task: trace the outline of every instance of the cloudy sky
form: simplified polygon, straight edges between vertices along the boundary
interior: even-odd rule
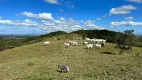
[[[0,0],[0,34],[43,34],[59,30],[69,32],[82,29],[88,30],[86,29],[106,29],[116,31],[121,31],[121,32],[128,29],[134,29],[136,34],[142,34],[142,0]]]

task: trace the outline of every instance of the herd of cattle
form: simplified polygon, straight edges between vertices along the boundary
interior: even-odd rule
[[[100,48],[104,46],[106,42],[106,40],[104,39],[96,39],[84,38],[86,39],[82,42],[84,43],[86,49]],[[76,47],[80,45],[81,43],[79,45],[79,42],[70,40],[67,40],[64,44],[64,48],[69,48],[71,46],[75,46]],[[48,41],[44,42],[44,45],[48,45],[50,42],[51,41]]]
[[[95,39],[85,38],[84,42],[83,43],[85,44],[85,48],[89,49],[93,49],[95,47],[96,48],[100,48],[104,46],[106,42],[106,40],[102,39]],[[78,42],[69,40],[68,43],[64,43],[64,47],[67,48],[69,48],[71,46],[78,46],[80,44]]]
[[[100,48],[104,46],[106,42],[106,40],[102,39],[95,39],[85,38],[85,40],[83,40],[83,44],[84,44],[86,49]],[[81,43],[82,45],[82,40],[80,44],[78,43],[80,42],[69,40],[65,40],[67,41],[63,44],[64,46],[64,48],[69,48],[71,46],[75,46],[76,47],[80,45]],[[66,71],[64,72],[69,72],[69,67],[64,65],[58,65],[59,70],[60,68],[60,72]],[[50,41],[46,41],[45,43],[44,41],[44,45],[49,45],[50,43]],[[55,40],[55,39],[54,38],[54,40]],[[80,40],[80,39],[79,38],[79,40]]]

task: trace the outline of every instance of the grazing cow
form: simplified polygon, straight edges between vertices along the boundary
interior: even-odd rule
[[[93,49],[93,44],[89,44],[85,46],[88,48],[86,49]]]
[[[103,46],[100,44],[96,44],[96,46],[95,44],[96,48],[101,48]]]
[[[85,41],[86,42],[84,42],[86,46],[87,44],[89,43]]]
[[[79,44],[76,42],[72,42],[72,46],[77,46]]]
[[[64,47],[67,48],[69,48],[70,44],[68,43],[64,43]]]
[[[51,41],[48,41],[44,42],[44,45],[48,45],[50,42]]]
[[[54,38],[54,40],[57,40],[57,38]]]
[[[85,38],[86,41],[90,41],[90,39],[89,38]]]
[[[105,45],[106,41],[107,40],[101,39],[92,39],[91,41],[95,43],[97,42],[98,43],[104,43]]]
[[[102,40],[103,44],[107,43],[106,42],[106,40]]]
[[[62,71],[60,72],[66,71],[64,72],[69,72],[69,67],[64,65],[58,65],[58,68]]]

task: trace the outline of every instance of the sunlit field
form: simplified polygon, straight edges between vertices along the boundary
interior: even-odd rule
[[[19,47],[12,49],[10,49],[0,52],[0,80],[141,80],[142,78],[142,48],[134,47],[132,51],[131,52],[125,51],[120,55],[118,54],[121,50],[114,47],[116,45],[109,43],[108,43],[103,47],[100,49],[91,49],[93,50],[84,49],[84,46],[79,45],[78,47],[70,47],[65,49],[62,44],[67,41],[63,40],[58,41],[50,39],[47,38],[42,42],[32,44]],[[69,66],[70,70],[68,73],[61,73],[57,71],[58,67],[56,66],[60,64]],[[43,42],[47,40],[51,40],[50,44],[46,46],[43,45]]]

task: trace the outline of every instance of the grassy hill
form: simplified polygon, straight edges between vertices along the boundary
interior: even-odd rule
[[[55,38],[63,40],[68,39],[72,39],[76,38],[72,36],[76,35],[76,37],[80,37],[82,35],[83,38],[87,37],[92,38],[105,39],[108,41],[106,42],[114,43],[118,42],[119,39],[121,35],[122,37],[123,35],[123,33],[117,32],[106,30],[79,30],[77,31],[73,31],[75,32],[68,33],[61,31],[51,32],[51,33],[39,36],[14,36],[14,35],[10,37],[9,35],[7,36],[1,36],[0,34],[0,51],[7,50],[5,49],[10,49],[21,46],[30,44],[37,43],[42,41],[46,38],[49,37],[51,39]],[[135,40],[133,44],[133,45],[138,47],[142,47],[142,38],[138,36],[135,36]]]
[[[114,44],[108,43],[103,48],[99,49],[87,50],[80,46],[78,47],[71,47],[67,49],[63,49],[63,43],[65,42],[64,38],[66,38],[66,35],[65,35],[54,36],[63,38],[59,41],[53,40],[53,37],[45,38],[40,42],[22,46],[0,52],[0,80],[141,80],[142,78],[142,48],[134,47],[132,51],[130,53],[126,51],[123,52],[122,55],[117,55],[120,51],[120,49],[114,48]],[[57,72],[57,65],[59,64],[68,65],[70,68],[70,72],[66,73],[63,73]],[[47,45],[49,46],[45,46],[44,47],[43,42],[49,40],[51,40],[51,44]],[[141,53],[138,55],[136,54]]]

